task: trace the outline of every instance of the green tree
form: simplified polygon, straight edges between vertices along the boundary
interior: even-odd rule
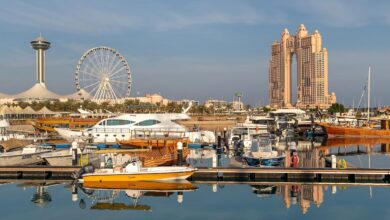
[[[341,113],[345,112],[345,108],[343,104],[337,103],[332,104],[328,109],[328,112],[332,114],[337,113]]]

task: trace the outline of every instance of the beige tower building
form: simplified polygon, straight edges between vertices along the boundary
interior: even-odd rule
[[[335,93],[329,95],[328,90],[328,56],[326,48],[322,48],[322,39],[320,33],[316,30],[313,34],[309,34],[304,25],[302,23],[298,29],[296,35],[291,35],[286,28],[282,33],[280,42],[276,41],[272,44],[272,56],[269,65],[269,97],[271,108],[291,107],[294,105],[299,108],[326,108],[337,101]],[[291,89],[291,85],[292,65],[294,54],[296,58],[297,68],[297,102],[292,104]]]

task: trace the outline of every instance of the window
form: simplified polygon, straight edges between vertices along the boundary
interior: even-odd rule
[[[148,120],[145,120],[140,122],[134,125],[139,126],[150,126],[161,123],[160,121],[152,119]]]
[[[109,126],[113,126],[126,125],[134,123],[133,121],[121,119],[108,119],[106,125]]]

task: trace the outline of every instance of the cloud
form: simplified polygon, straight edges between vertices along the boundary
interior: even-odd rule
[[[301,19],[315,23],[325,25],[331,27],[335,27],[342,28],[340,27],[352,28],[363,27],[371,25],[390,25],[390,17],[388,14],[389,2],[385,1],[376,1],[374,4],[372,1],[362,0],[347,0],[343,1],[339,0],[315,1],[297,0],[299,1],[291,1],[285,5],[286,13],[301,15]]]
[[[117,4],[106,5],[104,4],[86,4],[85,2],[73,1],[66,1],[66,3],[56,2],[46,2],[14,1],[16,2],[0,3],[0,22],[13,25],[18,25],[38,29],[48,29],[62,32],[79,33],[93,33],[108,34],[121,32],[131,29],[143,28],[156,31],[162,31],[185,28],[200,25],[231,24],[253,25],[261,23],[275,23],[286,22],[285,16],[277,10],[272,13],[244,2],[226,1],[220,2],[198,1],[182,3],[177,1],[178,6],[158,3],[148,4],[140,1],[136,4],[126,1],[116,1]]]

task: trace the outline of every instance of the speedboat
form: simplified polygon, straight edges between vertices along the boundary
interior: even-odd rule
[[[140,160],[132,160],[123,167],[115,168],[109,168],[97,169],[93,171],[95,172],[81,174],[83,183],[94,182],[122,182],[145,181],[156,181],[179,180],[184,180],[191,176],[195,172],[196,168],[177,166],[170,166],[148,167],[142,167]]]
[[[270,142],[270,144],[266,146],[258,145],[257,151],[251,151],[245,152],[242,156],[243,161],[245,161],[248,166],[257,166],[255,167],[262,166],[277,166],[281,165],[284,161],[285,157],[285,155],[279,155],[278,151],[273,150],[272,148],[272,144]]]
[[[24,165],[28,165],[37,164],[43,162],[43,158],[40,158],[40,155],[44,153],[50,152],[53,150],[52,147],[43,146],[39,145],[32,144],[27,146],[26,146],[21,149],[13,151],[2,153],[0,153],[0,166]]]

